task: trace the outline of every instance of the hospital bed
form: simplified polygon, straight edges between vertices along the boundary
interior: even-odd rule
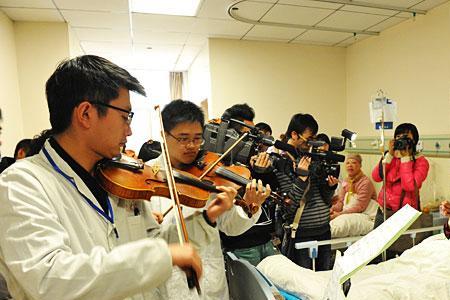
[[[407,250],[399,257],[374,265],[367,265],[351,277],[352,284],[347,299],[403,299],[416,300],[431,299],[450,300],[450,241],[441,233],[432,236],[412,248]],[[298,266],[282,255],[275,255],[265,259],[256,267],[278,287],[295,294],[305,300],[322,299],[323,293],[330,279],[331,271],[316,272]],[[413,238],[415,233],[425,229],[418,229],[405,232]],[[436,226],[427,229],[433,231],[442,229],[442,227]]]
[[[233,300],[281,300],[285,298],[281,295],[285,293],[279,289],[254,266],[247,261],[242,259],[238,259],[233,253],[227,251],[226,263],[227,275],[230,297]],[[302,299],[297,297],[292,299]]]

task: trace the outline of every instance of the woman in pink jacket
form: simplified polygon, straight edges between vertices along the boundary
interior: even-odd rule
[[[419,195],[419,191],[428,174],[429,164],[426,158],[416,153],[416,146],[419,139],[419,134],[415,125],[408,123],[403,123],[396,127],[394,135],[395,139],[391,140],[389,144],[389,151],[385,154],[384,159],[386,163],[386,186],[381,189],[378,196],[378,202],[381,208],[383,208],[383,189],[386,188],[386,209],[395,212],[405,205],[408,204],[414,208],[420,210]],[[383,180],[382,164],[381,161],[374,169],[372,173],[372,177],[377,183]],[[374,227],[379,226],[383,221],[383,213],[381,209],[378,209]]]

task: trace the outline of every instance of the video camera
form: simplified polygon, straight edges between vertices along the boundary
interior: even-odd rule
[[[202,149],[208,151],[220,154],[222,154],[226,151],[240,138],[241,134],[230,126],[234,123],[249,128],[248,136],[239,143],[224,159],[226,164],[239,163],[244,164],[248,164],[251,156],[256,155],[259,144],[269,145],[273,145],[273,137],[269,137],[261,134],[257,128],[236,119],[223,119],[216,122],[212,122],[205,125],[203,133],[203,137],[205,141]]]
[[[345,144],[348,139],[352,141],[356,138],[356,134],[346,129],[342,130],[342,137],[331,137],[331,141],[329,146],[329,150],[325,151],[320,148],[326,143],[323,141],[309,141],[310,151],[298,151],[294,146],[278,141],[274,141],[274,146],[279,149],[290,153],[294,158],[298,158],[302,156],[306,156],[311,157],[311,162],[308,171],[304,172],[300,170],[297,171],[297,175],[302,176],[306,176],[311,175],[318,178],[321,180],[326,180],[328,176],[332,176],[338,178],[340,173],[340,168],[339,163],[345,161],[345,156],[340,154],[336,153],[345,150]],[[281,169],[280,157],[273,157],[272,162],[276,169]]]

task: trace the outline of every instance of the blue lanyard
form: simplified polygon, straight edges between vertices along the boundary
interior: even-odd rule
[[[88,204],[102,216],[112,224],[116,236],[118,239],[118,232],[114,224],[114,215],[110,201],[108,196],[106,196],[106,201],[108,208],[108,214],[107,214],[101,209],[97,206],[86,196],[82,193],[79,190],[73,177],[71,177],[63,172],[57,165],[53,159],[51,157],[47,150],[46,150],[44,146],[42,149],[44,154],[54,169],[56,171],[64,177],[68,182],[72,184],[72,185],[85,200]]]

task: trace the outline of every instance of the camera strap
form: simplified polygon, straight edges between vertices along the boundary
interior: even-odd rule
[[[296,211],[296,213],[292,224],[290,225],[291,229],[291,237],[293,240],[296,236],[296,232],[298,228],[300,221],[302,215],[306,204],[306,196],[309,190],[311,183],[310,179],[309,181],[308,179],[308,184],[304,191],[302,198],[300,199],[299,206]]]

